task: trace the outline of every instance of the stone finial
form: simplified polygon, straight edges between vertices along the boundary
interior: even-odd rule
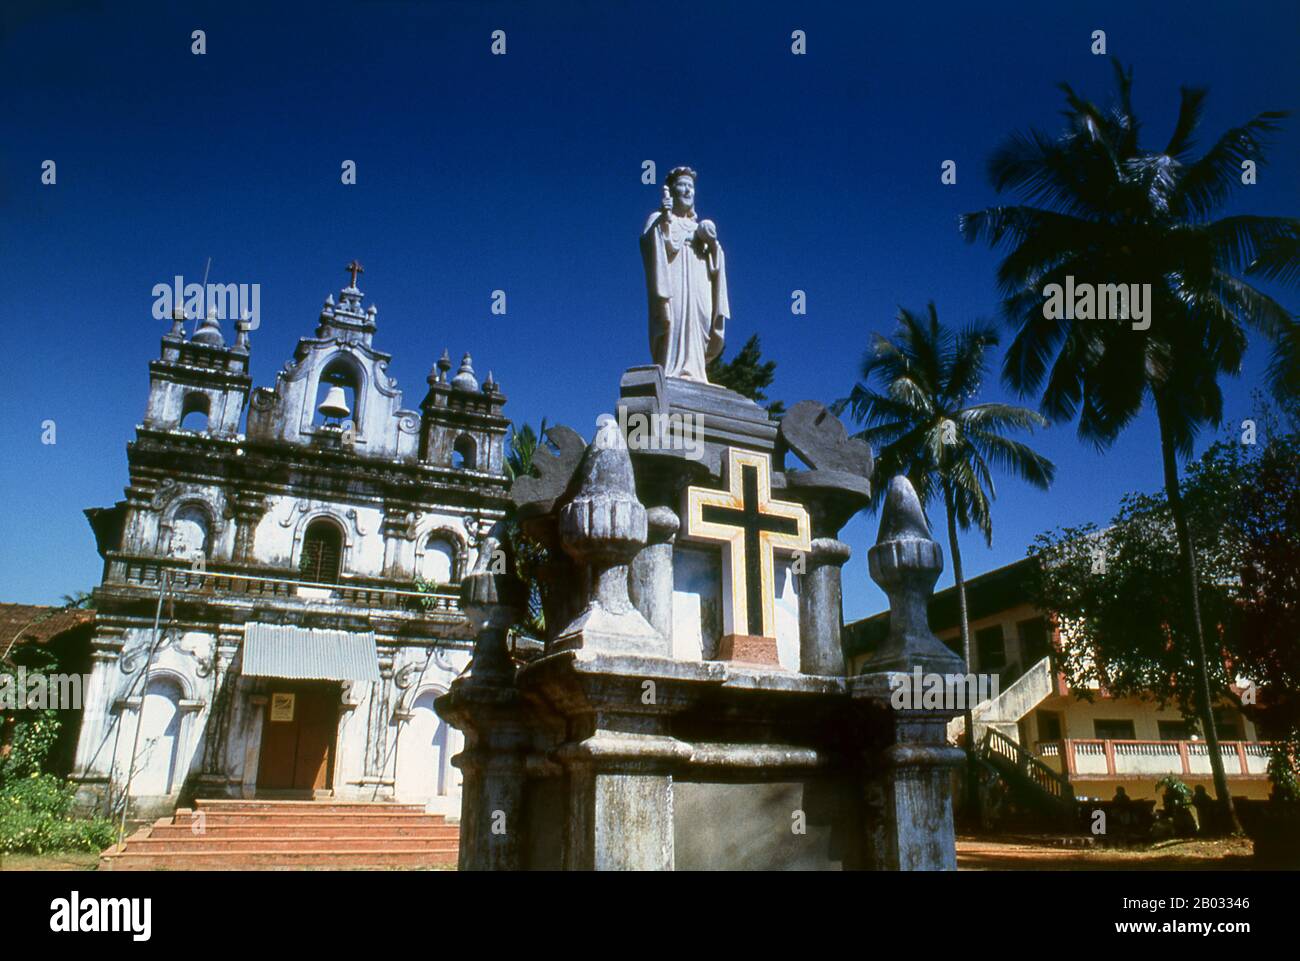
[[[870,574],[888,595],[890,602],[890,628],[887,640],[867,658],[863,671],[901,670],[910,671],[916,667],[938,673],[965,672],[964,661],[947,648],[931,631],[928,621],[928,605],[936,581],[943,567],[943,555],[939,544],[933,540],[916,492],[906,477],[900,475],[891,479],[882,512],[877,542],[868,552]]]
[[[585,609],[556,639],[555,649],[577,648],[594,649],[606,653],[665,654],[665,641],[632,605],[628,591],[628,565],[647,540],[647,512],[636,496],[635,478],[626,442],[615,418],[603,414],[595,438],[587,448],[578,469],[579,488],[572,500],[561,509],[558,520],[561,545],[577,562],[590,568],[592,575]]]
[[[249,339],[249,333],[252,328],[250,317],[246,316],[236,323],[237,337],[233,350],[248,353],[250,348]]]
[[[504,547],[506,531],[504,522],[498,522],[483,539],[473,571],[462,578],[460,586],[461,607],[467,618],[477,630],[470,673],[476,680],[499,678],[512,674],[513,668],[507,645],[508,630],[524,615],[528,591],[507,563]]]
[[[601,555],[616,559],[632,556],[645,542],[647,535],[646,510],[636,497],[634,476],[626,442],[616,420],[604,414],[598,424],[598,429],[579,466],[579,489],[573,500],[560,511],[560,528],[566,549],[580,561]]]
[[[165,336],[169,339],[174,340],[184,340],[184,328],[185,312],[183,307],[178,305],[174,309],[172,313],[172,325],[169,331]]]
[[[467,391],[476,391],[480,388],[472,366],[472,359],[470,353],[466,352],[457,373],[451,382],[452,388]]]
[[[445,347],[441,356],[436,363],[435,367],[437,383],[447,383],[447,375],[452,365],[448,351]]]
[[[483,392],[487,394],[494,394],[499,392],[498,385],[494,378],[494,373],[490,369],[488,375],[482,386]]]
[[[215,308],[211,308],[191,339],[192,342],[218,347],[224,347],[224,340]]]

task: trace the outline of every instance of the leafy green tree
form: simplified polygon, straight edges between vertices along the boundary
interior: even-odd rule
[[[1242,180],[1243,163],[1263,164],[1268,140],[1285,114],[1263,113],[1224,134],[1199,158],[1192,152],[1207,92],[1184,87],[1172,135],[1163,150],[1143,150],[1131,99],[1132,75],[1116,63],[1117,101],[1105,112],[1064,85],[1067,127],[1057,138],[1033,131],[1011,135],[990,159],[989,172],[994,189],[1018,192],[1026,204],[990,208],[961,217],[960,228],[967,239],[1008,249],[998,271],[1004,317],[1017,331],[1003,362],[1003,379],[1024,395],[1041,393],[1041,410],[1055,422],[1078,420],[1078,435],[1101,449],[1108,447],[1150,400],[1158,420],[1165,487],[1180,550],[1180,574],[1192,656],[1198,666],[1200,715],[1209,745],[1217,796],[1237,830],[1209,704],[1213,703],[1197,584],[1197,559],[1180,490],[1178,460],[1188,458],[1199,430],[1222,420],[1221,375],[1239,373],[1251,328],[1264,334],[1271,343],[1270,385],[1281,395],[1300,388],[1300,327],[1287,310],[1244,278],[1248,276],[1295,282],[1300,219],[1253,215],[1209,219]],[[1044,307],[1049,284],[1148,290],[1145,321],[1068,319]]]
[[[1214,638],[1217,655],[1205,663],[1212,691],[1225,692],[1239,674],[1248,677],[1259,691],[1243,701],[1279,745],[1270,772],[1281,789],[1294,774],[1289,760],[1300,746],[1300,552],[1300,435],[1293,424],[1290,430],[1270,429],[1265,442],[1247,446],[1235,435],[1213,445],[1190,467],[1182,484],[1182,499],[1199,565],[1198,606]],[[1086,697],[1097,684],[1116,696],[1155,696],[1162,703],[1175,703],[1185,715],[1197,716],[1200,708],[1201,670],[1195,659],[1181,580],[1181,552],[1166,494],[1127,494],[1110,524],[1103,529],[1090,524],[1040,534],[1031,550],[1042,559],[1032,588],[1034,604],[1057,615],[1070,639],[1058,664],[1072,687]]]
[[[728,388],[761,404],[769,401],[765,390],[772,384],[775,375],[776,361],[762,361],[759,336],[754,333],[745,343],[737,354],[729,361],[724,361],[721,355],[708,363],[706,373],[710,382]],[[766,408],[772,417],[779,419],[785,412],[784,402],[779,400],[766,403]]]
[[[1054,478],[1054,464],[1024,444],[1007,436],[1008,431],[1030,431],[1047,423],[1036,411],[1000,403],[972,403],[987,372],[987,352],[998,343],[997,333],[989,326],[977,324],[955,333],[940,324],[934,304],[930,302],[925,318],[903,308],[898,313],[898,328],[892,340],[876,333],[860,367],[860,381],[831,408],[838,414],[847,409],[855,420],[866,425],[857,435],[877,450],[873,488],[874,508],[878,510],[892,476],[906,474],[924,507],[941,500],[946,514],[948,538],[958,596],[963,656],[971,664],[971,642],[963,568],[957,531],[977,526],[991,545],[992,531],[993,469],[1008,470],[1035,486],[1046,489]],[[971,710],[965,712],[966,748],[973,772],[974,737]],[[975,777],[968,777],[971,804],[975,803]]]

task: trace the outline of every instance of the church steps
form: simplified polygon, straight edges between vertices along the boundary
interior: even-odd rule
[[[249,813],[253,812],[282,813],[300,812],[314,814],[329,814],[338,813],[366,815],[379,813],[394,814],[425,814],[425,807],[420,804],[408,804],[388,802],[350,801],[280,800],[245,800],[199,799],[195,801],[195,810],[205,811],[209,817],[223,813]],[[182,808],[175,812],[179,815],[188,813],[191,809]]]
[[[131,855],[222,853],[233,852],[288,852],[301,851],[307,842],[332,853],[398,851],[416,849],[430,852],[455,854],[459,840],[442,838],[426,839],[392,836],[360,836],[305,839],[257,837],[251,838],[159,838],[151,837],[133,840],[129,846]]]
[[[278,801],[198,801],[197,810],[182,809],[131,836],[123,846],[110,849],[101,858],[100,870],[261,870],[265,869],[454,868],[458,860],[459,828],[440,815],[427,814],[422,806],[372,803]]]
[[[264,825],[214,825],[209,821],[203,833],[196,835],[190,825],[161,822],[152,828],[150,837],[155,839],[200,837],[233,839],[265,837],[272,833],[277,837],[289,839],[346,837],[359,835],[359,829],[354,825],[275,825],[271,831]],[[434,840],[448,839],[455,840],[459,835],[459,826],[444,824],[402,825],[369,829],[376,835],[387,837],[404,837]]]
[[[240,826],[259,825],[289,827],[325,827],[341,824],[364,824],[374,827],[418,826],[444,822],[429,820],[440,816],[421,814],[398,814],[376,813],[336,814],[325,813],[321,814],[294,812],[263,812],[239,813],[231,812],[219,814],[207,814],[201,822],[207,830],[217,826]],[[199,819],[178,815],[175,822],[188,827],[193,823],[200,823]]]
[[[215,870],[374,869],[455,868],[457,861],[457,852],[431,852],[423,849],[376,851],[343,852],[315,850],[281,851],[214,852],[177,854],[121,854],[101,861],[100,870],[141,870],[160,871]]]

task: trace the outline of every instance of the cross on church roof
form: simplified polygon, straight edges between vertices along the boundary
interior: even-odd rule
[[[808,552],[811,548],[809,513],[800,504],[771,500],[771,461],[766,453],[728,448],[726,464],[727,489],[687,488],[687,535],[694,538],[725,543],[723,579],[725,630],[730,635],[776,638],[775,618],[774,549]]]
[[[357,275],[364,272],[364,267],[354,259],[344,268],[351,273],[351,279],[350,288],[356,288],[357,280]]]

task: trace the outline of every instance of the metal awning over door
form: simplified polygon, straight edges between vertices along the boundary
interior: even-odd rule
[[[249,676],[288,679],[311,679],[345,681],[380,681],[374,633],[301,628],[289,625],[277,625],[254,622],[246,625],[243,653],[242,675]]]

